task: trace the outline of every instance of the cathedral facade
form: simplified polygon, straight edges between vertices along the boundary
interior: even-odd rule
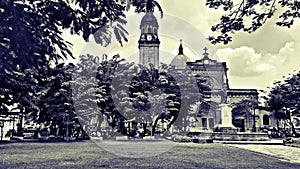
[[[192,72],[196,79],[204,82],[210,89],[204,92],[205,96],[205,102],[198,107],[197,114],[197,118],[192,123],[192,130],[201,131],[214,131],[219,127],[222,122],[222,118],[220,105],[224,104],[231,105],[238,103],[244,100],[248,100],[254,102],[258,102],[258,94],[257,89],[230,89],[228,75],[227,73],[228,69],[226,62],[220,62],[211,58],[206,47],[204,49],[202,59],[192,62],[189,57],[184,54],[184,48],[181,40],[178,50],[178,54],[173,59],[170,64],[175,67],[176,70],[180,71],[188,69]],[[141,33],[139,41],[139,63],[146,66],[153,64],[155,68],[159,68],[159,48],[160,42],[158,34],[159,26],[155,16],[151,12],[147,12],[145,16],[142,19],[140,27]],[[256,128],[266,128],[272,125],[270,119],[272,118],[270,113],[260,108],[252,109],[249,114],[232,114],[232,119],[233,127],[237,129],[237,131],[252,131],[256,131]]]

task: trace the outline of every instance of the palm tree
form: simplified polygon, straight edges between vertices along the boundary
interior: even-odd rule
[[[163,12],[162,8],[158,2],[154,0],[132,0],[133,7],[134,6],[136,6],[136,10],[135,11],[139,13],[142,12],[154,12],[154,9],[156,6],[161,14],[161,19],[163,16]]]

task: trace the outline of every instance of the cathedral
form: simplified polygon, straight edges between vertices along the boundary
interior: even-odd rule
[[[230,89],[228,75],[227,73],[228,69],[226,62],[220,62],[210,58],[208,50],[205,46],[202,59],[192,62],[189,57],[184,54],[184,47],[181,39],[179,46],[177,55],[173,59],[170,64],[175,67],[176,70],[180,71],[188,69],[190,70],[196,78],[205,78],[205,83],[210,87],[210,91],[205,93],[207,99],[206,103],[201,104],[197,111],[198,111],[197,119],[193,123],[193,130],[200,131],[213,131],[221,125],[223,120],[220,105],[224,104],[231,105],[239,102],[243,100],[250,100],[256,102],[258,101],[258,94],[257,89]],[[141,21],[140,28],[141,32],[139,42],[138,40],[139,56],[139,63],[145,66],[149,66],[149,64],[153,64],[155,68],[159,68],[159,49],[160,43],[158,31],[159,29],[159,25],[156,18],[152,12],[147,12]],[[251,115],[238,115],[232,114],[230,122],[230,127],[234,128],[238,131],[244,132],[253,130],[253,128],[260,128],[269,127],[271,122],[270,123],[271,114],[262,108],[257,108],[252,110]]]

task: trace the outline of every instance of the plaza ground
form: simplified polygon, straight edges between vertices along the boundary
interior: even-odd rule
[[[243,148],[245,147],[234,147],[230,145],[220,144],[206,144],[182,143],[174,145],[164,152],[152,157],[142,158],[131,158],[119,156],[102,149],[107,147],[100,146],[91,141],[86,141],[84,142],[79,142],[45,143],[31,142],[0,144],[0,168],[278,168],[282,169],[293,168],[300,168],[300,163],[284,160],[283,157],[277,157],[273,155],[267,155],[263,152],[257,152]],[[152,142],[148,145],[154,149],[162,149],[166,147],[166,142]],[[121,150],[124,145],[128,144],[128,142],[115,142],[108,143],[110,146]],[[278,145],[278,147],[271,147],[275,150],[289,152],[292,156],[293,153],[289,147]],[[300,150],[299,148],[293,148],[292,150],[296,152]]]
[[[299,163],[300,165],[300,148],[290,147],[282,145],[262,145],[244,144],[236,144],[232,145],[229,145],[235,147],[252,151],[260,153],[265,154],[279,158],[282,160],[287,161],[289,161],[293,163]]]

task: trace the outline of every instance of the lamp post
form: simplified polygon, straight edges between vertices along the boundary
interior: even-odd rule
[[[256,123],[255,116],[256,116],[255,112],[255,108],[253,106],[253,113],[254,111],[253,120],[253,132],[256,132]]]
[[[250,106],[253,110],[253,124],[252,131],[255,132],[256,132],[256,119],[255,118],[256,114],[255,109],[257,106],[255,103],[251,102],[249,104]]]

